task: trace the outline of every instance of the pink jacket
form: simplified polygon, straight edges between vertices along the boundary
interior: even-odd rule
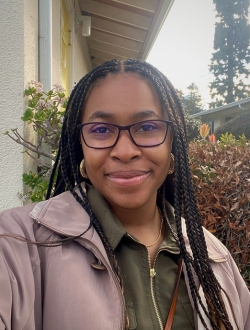
[[[118,330],[124,328],[124,300],[116,276],[112,270],[102,243],[94,228],[90,228],[83,236],[68,244],[54,247],[46,247],[28,244],[10,237],[0,237],[0,330],[94,330]],[[66,192],[54,198],[36,205],[30,205],[5,211],[0,214],[0,234],[18,235],[33,241],[44,242],[48,243],[66,236],[77,236],[84,232],[89,227],[89,217],[70,193]],[[205,231],[209,255],[213,269],[222,286],[231,298],[239,329],[244,330],[250,330],[250,296],[247,288],[226,248],[211,234]],[[204,330],[203,326],[195,313],[197,329]],[[107,268],[102,270],[95,266],[99,261]],[[228,311],[232,324],[233,318],[229,307]],[[189,245],[187,240],[187,249],[190,250]]]

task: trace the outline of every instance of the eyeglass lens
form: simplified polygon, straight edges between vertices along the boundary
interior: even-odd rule
[[[119,136],[119,132],[122,130],[128,130],[133,141],[136,145],[141,146],[155,146],[161,144],[165,139],[167,132],[168,126],[166,122],[154,120],[155,121],[145,121],[133,124],[127,127],[123,127],[115,125],[108,123],[89,123],[82,126],[82,134],[85,142],[89,147],[98,148],[107,148],[112,146],[116,143]]]

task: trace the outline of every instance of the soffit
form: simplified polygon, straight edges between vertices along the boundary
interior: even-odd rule
[[[175,0],[85,0],[78,0],[82,14],[91,16],[91,36],[86,38],[93,67],[113,58],[120,59],[133,58],[143,60],[147,58],[148,54],[167,15],[174,1]]]

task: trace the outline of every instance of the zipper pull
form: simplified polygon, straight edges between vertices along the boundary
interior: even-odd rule
[[[91,266],[96,269],[101,270],[106,270],[107,269],[104,264],[100,261],[102,260],[98,260],[98,262],[95,262],[91,263]]]
[[[154,268],[150,268],[150,276],[152,279],[155,275],[156,277],[156,273]]]

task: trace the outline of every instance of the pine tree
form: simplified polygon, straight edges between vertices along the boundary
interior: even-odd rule
[[[185,111],[189,113],[191,115],[202,111],[203,109],[202,98],[199,91],[198,87],[193,83],[192,83],[186,88],[189,90],[189,94],[183,97],[183,103]]]
[[[248,16],[249,0],[212,0],[216,8],[218,21],[215,25],[214,50],[213,56],[211,60],[210,71],[215,75],[215,80],[210,84],[211,96],[214,101],[210,103],[210,108],[212,108],[233,102],[244,98],[250,96],[250,85],[245,83],[245,79],[249,77],[249,71],[246,65],[250,63],[250,49],[249,45],[250,37],[250,30],[248,20]]]
[[[176,91],[183,105],[185,112],[185,118],[187,129],[187,136],[188,142],[189,142],[199,137],[199,131],[201,124],[202,124],[200,119],[198,118],[193,118],[188,110],[188,109],[187,105],[191,106],[192,104],[192,109],[197,109],[196,113],[202,111],[201,98],[198,88],[193,82],[191,85],[187,87],[190,91],[190,95],[185,96],[184,95],[183,91],[181,90],[176,89]],[[193,93],[194,95],[191,97],[189,96]],[[188,97],[189,99],[187,103],[187,101]],[[189,100],[192,99],[192,102]]]

